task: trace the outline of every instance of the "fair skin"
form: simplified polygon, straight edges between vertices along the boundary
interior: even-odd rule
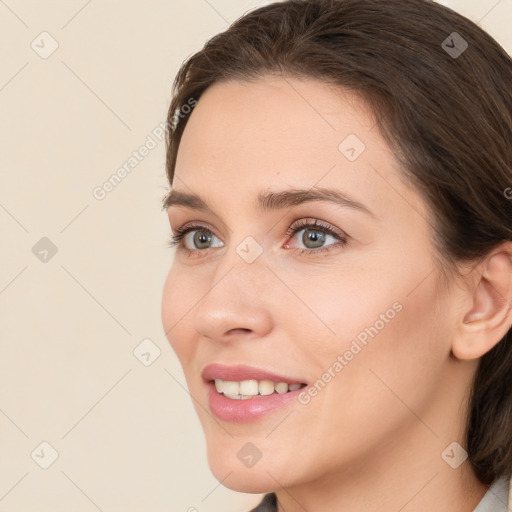
[[[454,441],[464,445],[465,400],[480,357],[494,346],[512,324],[511,248],[501,246],[485,261],[443,284],[434,254],[425,202],[400,176],[396,160],[360,99],[312,79],[266,77],[252,82],[217,83],[204,93],[190,118],[179,148],[173,191],[199,195],[212,212],[181,205],[170,205],[168,213],[172,230],[197,221],[213,236],[210,248],[196,247],[191,234],[185,247],[178,246],[163,292],[162,319],[168,338],[181,362],[207,442],[209,466],[217,479],[228,488],[247,493],[276,492],[280,511],[337,512],[472,511],[488,489],[476,479],[468,460],[453,470],[440,455]],[[357,335],[372,325],[397,301],[403,308],[308,404],[292,403],[256,421],[241,424],[218,420],[210,413],[200,370],[208,363],[247,364],[285,375],[300,376],[304,383],[314,384],[348,348]],[[256,201],[260,192],[313,188],[340,190],[362,204],[372,213],[323,200],[261,212]],[[345,245],[328,235],[322,250],[305,244],[304,229],[289,237],[286,230],[300,219],[318,220],[348,237]],[[357,159],[351,162],[337,147],[350,134],[355,134],[367,147]],[[250,235],[264,250],[250,265],[235,250]],[[263,456],[251,469],[242,464],[236,453],[250,441]],[[312,247],[307,255],[300,251]]]

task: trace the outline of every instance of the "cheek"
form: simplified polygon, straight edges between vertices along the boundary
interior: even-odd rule
[[[333,444],[340,444],[340,426],[353,442],[352,449],[365,450],[367,446],[416,421],[411,409],[421,415],[435,395],[450,352],[449,327],[440,312],[440,300],[435,289],[434,274],[419,286],[418,272],[408,275],[382,276],[366,295],[346,281],[343,291],[328,289],[331,300],[325,300],[323,314],[330,322],[337,335],[324,336],[322,341],[309,348],[317,370],[318,396],[311,399],[310,406],[319,412],[330,411],[323,423],[321,437],[330,439]],[[367,287],[373,282],[364,278]]]
[[[386,404],[393,409],[403,407],[397,396],[413,405],[421,406],[436,386],[436,380],[448,359],[450,350],[449,329],[441,310],[442,302],[435,287],[436,273],[426,278],[431,270],[429,262],[416,259],[416,268],[398,263],[393,270],[388,268],[384,274],[378,266],[339,271],[316,272],[308,275],[308,279],[296,280],[293,290],[305,303],[289,297],[280,304],[286,304],[278,315],[282,318],[289,318],[287,327],[295,332],[293,337],[301,346],[293,348],[307,360],[308,376],[314,382],[320,379],[318,402],[342,400],[344,405],[339,412],[342,416],[349,410],[355,412],[354,417],[366,417],[372,421],[379,420],[375,416]],[[292,283],[292,274],[283,277]]]
[[[279,273],[289,290],[282,288],[279,297],[274,298],[274,304],[280,304],[275,317],[286,321],[292,330],[294,325],[300,334],[294,339],[304,342],[303,351],[322,361],[323,367],[329,361],[350,348],[352,342],[356,337],[362,345],[383,332],[389,330],[389,326],[402,314],[406,294],[410,289],[403,275],[392,276],[388,270],[384,274],[379,266],[370,264],[357,266],[350,263],[346,265],[320,267],[306,271],[292,267],[279,269]]]
[[[321,356],[324,366],[326,362],[323,356],[331,357],[349,349],[353,340],[357,338],[362,345],[375,339],[392,337],[398,348],[410,338],[430,331],[438,325],[436,304],[440,301],[435,288],[436,273],[432,273],[432,264],[427,254],[422,254],[412,248],[399,251],[391,247],[387,247],[378,254],[371,254],[367,251],[350,251],[336,265],[326,264],[306,269],[297,265],[279,266],[276,270],[288,288],[277,285],[280,295],[273,298],[273,304],[281,304],[276,310],[276,317],[287,322],[290,329],[296,323],[298,331],[304,334],[294,339],[306,342],[303,351]]]
[[[193,357],[196,350],[193,339],[191,339],[191,332],[193,332],[193,320],[191,312],[198,299],[200,292],[195,290],[194,280],[189,277],[185,272],[179,272],[174,265],[170,270],[165,282],[162,294],[162,305],[161,312],[163,328],[168,340],[183,366],[187,367]]]

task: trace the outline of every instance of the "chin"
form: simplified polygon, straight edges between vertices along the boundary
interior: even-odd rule
[[[225,465],[221,463],[218,467],[214,464],[209,464],[213,475],[225,487],[237,492],[249,494],[264,494],[272,492],[281,487],[276,481],[280,481],[279,475],[275,480],[262,468],[257,471],[254,469],[230,469]]]
[[[237,443],[235,442],[230,445],[215,445],[211,447],[208,444],[208,463],[210,470],[217,480],[225,487],[237,492],[252,494],[262,494],[274,491],[286,483],[284,479],[288,480],[290,475],[283,475],[281,470],[275,467],[275,456],[272,461],[266,460],[263,457],[255,462],[248,460],[244,463],[244,455],[247,453],[252,453],[250,446],[243,451],[246,444],[240,441]],[[242,446],[242,450],[238,447],[238,443]],[[237,449],[233,449],[236,444]]]

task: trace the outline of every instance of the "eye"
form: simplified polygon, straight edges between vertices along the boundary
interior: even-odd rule
[[[325,224],[317,219],[303,219],[291,225],[286,234],[289,240],[283,247],[286,249],[296,249],[301,254],[314,254],[336,248],[338,246],[344,246],[347,242],[347,236],[341,231],[328,224]],[[170,247],[176,246],[186,252],[190,256],[204,254],[208,249],[222,247],[224,246],[223,242],[215,236],[211,230],[204,226],[196,224],[191,224],[178,228],[171,236],[169,242]],[[292,247],[289,245],[292,241]]]
[[[294,245],[298,243],[299,245],[298,249],[302,249],[302,253],[315,252],[319,252],[323,250],[329,250],[339,242],[340,245],[345,245],[347,241],[347,237],[343,233],[332,226],[324,224],[316,219],[312,220],[304,219],[292,225],[289,229],[287,235],[294,241]],[[284,248],[290,248],[288,242]]]
[[[215,247],[222,247],[223,243],[206,227],[199,225],[186,225],[176,230],[171,236],[169,243],[171,247],[178,245],[189,252],[208,249]]]

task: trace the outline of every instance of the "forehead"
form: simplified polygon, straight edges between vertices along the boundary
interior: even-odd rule
[[[272,152],[274,157],[288,151],[288,157],[300,154],[304,155],[311,150],[337,154],[340,138],[350,133],[364,139],[375,148],[385,149],[386,144],[379,136],[378,130],[373,130],[375,123],[373,116],[362,99],[340,88],[336,89],[316,80],[269,76],[265,78],[251,81],[224,81],[215,84],[205,91],[194,110],[185,130],[182,141],[184,147],[189,139],[200,139],[208,153],[213,156],[220,154],[224,148],[229,148],[231,158],[245,151],[258,148]],[[372,131],[370,140],[366,134]],[[246,156],[254,156],[252,152]]]
[[[177,157],[175,186],[180,188],[180,179],[197,193],[228,196],[236,191],[237,196],[247,198],[263,189],[271,187],[281,188],[293,186],[310,187],[315,185],[335,187],[365,198],[375,205],[405,200],[400,195],[406,194],[421,209],[421,201],[414,190],[407,190],[400,176],[397,161],[379,131],[372,114],[363,100],[354,94],[312,79],[300,79],[288,77],[269,77],[252,81],[226,81],[215,84],[204,93],[191,115],[183,135]]]

